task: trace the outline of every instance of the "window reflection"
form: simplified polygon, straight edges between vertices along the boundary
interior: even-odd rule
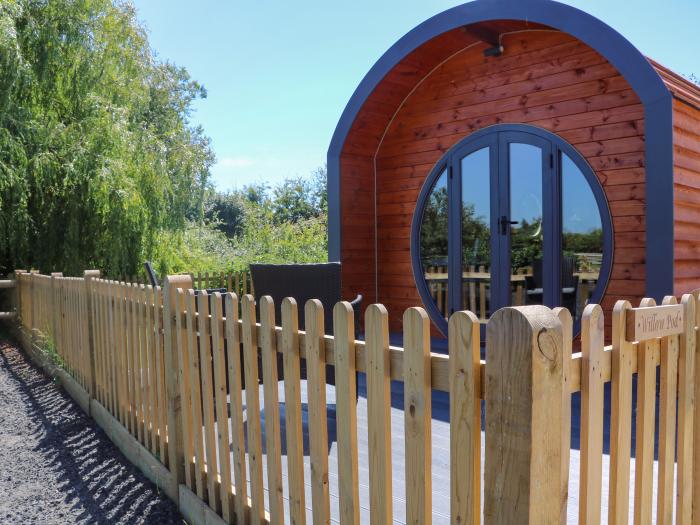
[[[544,278],[542,268],[544,229],[543,220],[542,175],[542,149],[535,145],[520,143],[509,143],[509,164],[511,240],[510,265],[511,271],[511,300],[513,305],[532,304],[543,304]]]
[[[462,285],[461,296],[462,308],[471,310],[485,323],[491,314],[491,264],[490,241],[491,237],[490,218],[491,214],[490,207],[490,148],[482,148],[462,158],[460,163],[462,192],[461,199]]]
[[[423,273],[427,282],[430,293],[443,317],[448,318],[448,211],[447,170],[444,170],[438,178],[429,196],[424,209],[420,231],[420,256]]]
[[[562,153],[561,163],[562,199],[562,247],[563,251],[561,279],[562,295],[562,306],[568,308],[575,319],[579,319],[595,288],[599,278],[603,255],[603,235],[601,215],[594,195],[583,173],[567,155]]]
[[[484,323],[497,308],[508,305],[543,304],[545,299],[570,310],[575,321],[580,321],[584,309],[595,293],[598,298],[600,276],[603,259],[603,216],[588,178],[572,159],[558,149],[555,143],[525,138],[518,142],[521,136],[495,140],[488,146],[449,158],[454,180],[447,168],[442,169],[429,191],[420,217],[418,262],[429,294],[441,317],[446,319],[452,309],[469,309]],[[542,271],[544,260],[559,266],[560,286]],[[555,253],[544,241],[552,239],[550,232],[561,233],[561,252]],[[548,151],[554,151],[560,158],[550,178]],[[502,271],[495,272],[491,260],[492,250],[502,264]],[[556,209],[561,205],[561,219],[543,213],[552,208]],[[456,247],[448,254],[449,238],[460,241],[461,250]],[[491,158],[503,159],[507,164],[492,167]],[[553,203],[544,203],[545,190],[554,199]],[[450,263],[456,273],[459,264],[459,275],[448,275]],[[425,288],[421,285],[421,296],[429,303]],[[498,195],[492,195],[492,188],[498,188]],[[461,188],[460,195],[448,195]],[[449,228],[457,229],[450,238]],[[555,222],[545,221],[545,217],[552,218]],[[450,197],[454,206],[447,205]],[[504,200],[503,191],[510,197]],[[447,262],[450,255],[456,260]]]

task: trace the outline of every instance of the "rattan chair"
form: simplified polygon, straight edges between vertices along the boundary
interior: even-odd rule
[[[291,297],[296,300],[298,308],[299,327],[303,330],[305,326],[304,305],[310,299],[319,299],[324,307],[324,325],[326,334],[333,334],[333,308],[337,302],[343,300],[342,294],[341,263],[337,262],[330,263],[298,264],[252,264],[250,268],[253,282],[254,294],[256,301],[265,296],[270,296],[274,299],[277,323],[279,325],[281,318],[281,304],[284,298]],[[355,331],[357,337],[361,311],[362,295],[358,295],[350,301],[355,314]],[[333,366],[327,366],[327,383],[335,384]],[[305,378],[305,363],[302,361],[302,373]],[[282,378],[282,368],[280,367],[280,378]]]

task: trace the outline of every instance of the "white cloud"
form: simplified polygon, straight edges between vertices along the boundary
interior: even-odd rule
[[[239,186],[252,178],[251,169],[256,171],[260,169],[260,163],[250,157],[245,156],[233,157],[222,157],[211,167],[212,181],[217,188],[221,190],[228,190]]]

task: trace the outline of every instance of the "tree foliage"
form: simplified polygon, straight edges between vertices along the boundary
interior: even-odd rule
[[[286,263],[303,263],[322,262],[327,260],[327,224],[325,215],[295,221],[275,222],[274,214],[267,206],[257,206],[250,210],[242,235],[233,240],[233,245],[235,257],[233,264],[234,269],[244,269],[254,262],[281,264]]]
[[[226,236],[225,241],[231,249],[226,255],[229,259],[223,262],[227,269],[245,269],[253,262],[282,263],[304,263],[327,261],[327,213],[326,168],[318,168],[308,177],[289,178],[274,187],[264,184],[248,185],[237,191],[212,194],[205,205],[208,224]]]
[[[158,240],[155,258],[159,263],[157,270],[160,275],[169,272],[220,272],[246,270],[251,263],[259,262],[276,264],[322,262],[327,260],[327,210],[319,202],[325,202],[325,177],[322,184],[314,182],[320,180],[316,173],[310,178],[299,178],[289,179],[274,187],[258,184],[227,192],[211,192],[204,204],[206,221],[189,221],[184,231],[172,232],[161,235]],[[295,191],[297,187],[312,188],[308,193]],[[322,199],[313,188],[322,194]],[[294,198],[289,198],[290,192]]]
[[[325,168],[319,168],[313,172],[311,177],[307,178],[301,177],[287,179],[273,190],[272,204],[274,220],[278,223],[289,222],[297,222],[301,220],[308,220],[327,213],[327,192],[326,185],[327,177]]]
[[[446,180],[441,180],[430,195],[429,200],[425,208],[421,225],[421,256],[425,266],[446,266],[448,258],[448,195]],[[473,266],[490,266],[490,242],[491,232],[488,218],[477,215],[474,204],[465,204],[461,208],[462,265],[466,267]]]
[[[1,0],[0,5],[0,273],[16,267],[36,267],[45,272],[55,270],[76,273],[87,267],[98,267],[111,274],[134,273],[143,259],[161,256],[160,266],[167,267],[170,255],[157,244],[184,233],[190,222],[201,219],[213,155],[203,131],[189,123],[193,100],[206,96],[205,90],[184,69],[156,60],[131,5],[115,0]]]
[[[211,195],[205,204],[205,217],[208,222],[212,224],[229,238],[238,236],[242,233],[246,214],[246,202],[250,202],[248,198],[240,192],[216,192]]]

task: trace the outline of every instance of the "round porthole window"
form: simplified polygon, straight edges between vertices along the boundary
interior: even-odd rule
[[[412,250],[414,275],[423,300],[437,326],[446,334],[447,319],[452,312],[464,309],[472,310],[484,324],[496,309],[512,305],[543,304],[551,307],[563,306],[569,309],[577,327],[586,304],[600,301],[608,280],[612,255],[612,233],[610,212],[601,186],[585,159],[570,145],[554,134],[534,127],[521,125],[499,125],[477,132],[450,149],[432,171],[421,192],[413,221]]]

